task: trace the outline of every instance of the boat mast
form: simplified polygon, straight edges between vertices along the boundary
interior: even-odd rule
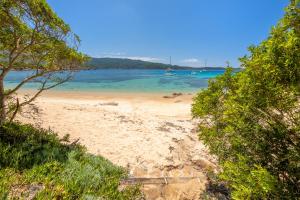
[[[169,57],[170,67],[172,66],[172,57],[171,56]]]

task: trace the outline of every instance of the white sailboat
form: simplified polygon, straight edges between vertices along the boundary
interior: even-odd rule
[[[167,68],[165,72],[165,75],[168,76],[172,76],[175,74],[172,73],[173,71],[172,67],[171,69],[172,64],[172,60],[171,59],[172,59],[170,55],[170,59],[169,58],[170,62],[169,65],[171,66]]]

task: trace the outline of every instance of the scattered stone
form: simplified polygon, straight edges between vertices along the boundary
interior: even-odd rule
[[[177,143],[181,141],[182,141],[182,139],[172,138],[172,141],[176,143]]]
[[[184,167],[184,165],[182,164],[172,164],[170,165],[166,165],[162,167],[162,170],[165,171],[170,172],[168,171],[183,169]]]
[[[185,128],[184,128],[181,126],[175,124],[171,122],[166,122],[164,126],[168,126],[177,129],[175,130],[179,130],[185,132]]]
[[[169,156],[165,158],[167,161],[171,162],[175,161],[173,159],[173,156]]]
[[[120,119],[122,120],[126,118],[126,116],[122,115],[116,117]]]
[[[182,93],[173,93],[172,95],[175,97],[183,95]]]
[[[195,156],[191,158],[191,162],[201,169],[208,170],[213,170],[215,167],[215,165],[209,161],[200,157],[199,155],[195,155]]]
[[[166,96],[168,95],[164,96],[162,97],[164,98],[175,98],[184,94],[180,93],[173,93],[172,96]]]
[[[187,138],[194,142],[195,140],[196,142],[195,138],[191,137],[193,136],[187,135]]]
[[[137,124],[141,125],[142,123],[142,121],[140,120],[133,120],[129,119],[125,116],[123,115],[117,116],[117,118],[120,119],[121,124],[122,123],[128,123]]]
[[[159,131],[166,132],[170,132],[170,129],[165,126],[161,126],[156,129]]]
[[[199,129],[196,127],[191,129],[191,133],[196,134],[194,133],[198,133]]]
[[[170,127],[183,132],[186,132],[185,128],[181,127],[183,126],[175,125],[174,123],[168,122],[164,122],[166,123],[161,126],[157,128],[157,130],[165,132],[169,132],[171,131]]]
[[[172,152],[175,148],[173,146],[169,146],[169,148],[168,148],[170,152],[171,154]]]
[[[115,102],[108,102],[106,103],[99,103],[99,105],[104,106],[118,106],[119,104]]]

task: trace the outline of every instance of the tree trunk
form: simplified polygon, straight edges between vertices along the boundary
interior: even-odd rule
[[[4,89],[4,81],[3,77],[0,77],[0,125],[1,125],[5,122],[6,118],[5,102]]]

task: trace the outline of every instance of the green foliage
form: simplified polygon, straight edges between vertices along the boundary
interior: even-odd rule
[[[114,165],[110,162],[102,157],[93,155],[86,153],[84,148],[78,145],[72,145],[62,144],[57,135],[50,131],[35,128],[30,125],[12,124],[4,124],[0,129],[1,136],[0,139],[0,161],[1,165],[0,172],[0,199],[7,199],[14,188],[29,188],[26,186],[41,185],[44,187],[37,193],[36,199],[136,199],[142,196],[137,186],[129,187],[121,191],[118,190],[119,183],[120,179],[126,176],[126,171],[122,168]],[[25,189],[22,197],[26,197],[27,194]]]
[[[70,27],[63,20],[58,17],[45,0],[1,0],[0,3],[0,123],[1,125],[7,121],[12,121],[21,107],[31,103],[44,91],[52,88],[69,80],[72,76],[71,71],[75,69],[88,59],[84,54],[78,52],[78,47],[80,43],[79,37],[71,31]],[[22,70],[25,69],[31,69],[33,72],[22,80],[13,88],[6,90],[4,83],[5,78],[10,71],[15,70]],[[40,83],[38,91],[30,97],[24,98],[22,100],[15,95],[18,90],[30,81],[34,81]]]
[[[79,152],[71,152],[69,155],[68,162],[65,166],[62,176],[60,181],[65,184],[68,184],[68,191],[74,196],[71,198],[77,198],[82,196],[99,197],[106,199],[126,199],[130,193],[135,193],[135,196],[139,194],[138,188],[135,187],[124,190],[124,193],[120,193],[118,190],[119,182],[120,178],[125,177],[123,169],[115,166],[107,160],[101,157],[88,154],[83,155]]]
[[[265,199],[269,198],[268,193],[275,189],[276,180],[267,170],[258,165],[254,165],[252,166],[248,163],[244,157],[240,156],[236,162],[225,161],[223,165],[223,171],[219,177],[224,180],[228,180],[228,182],[233,189],[234,190],[232,194],[232,199]]]
[[[276,198],[288,198],[292,199],[300,197],[300,115],[299,111],[300,71],[299,65],[300,61],[300,8],[292,1],[286,12],[285,17],[273,28],[269,37],[259,45],[249,47],[250,55],[240,59],[244,69],[236,74],[230,69],[223,75],[210,82],[208,88],[199,92],[194,101],[192,108],[193,116],[201,118],[200,129],[200,137],[209,147],[212,153],[217,154],[224,171],[220,178],[227,181],[232,191],[232,196],[237,199]]]
[[[4,70],[21,69],[25,67],[49,71],[62,69],[63,68],[72,68],[73,62],[80,63],[86,60],[85,56],[77,51],[77,48],[80,41],[77,35],[72,32],[69,26],[63,20],[58,17],[45,0],[2,0],[0,3],[0,55],[0,63]]]
[[[16,185],[20,183],[20,176],[16,171],[16,170],[10,168],[6,168],[4,169],[0,168],[0,199],[7,199],[9,193],[9,189],[13,184],[17,184]]]
[[[62,162],[66,160],[69,152],[72,147],[64,144],[63,145],[59,139],[58,141],[57,135],[50,130],[38,129],[35,128],[31,125],[23,125],[16,123],[11,124],[4,124],[0,129],[0,167],[12,167],[18,169],[30,168],[32,166],[55,160]],[[76,146],[76,148],[84,148],[82,147]]]

